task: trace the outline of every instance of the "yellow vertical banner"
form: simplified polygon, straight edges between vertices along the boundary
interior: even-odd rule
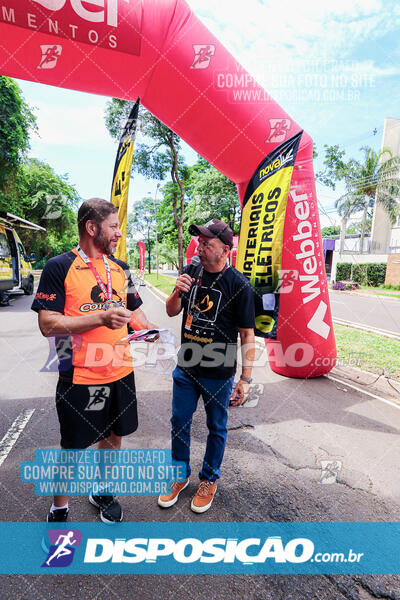
[[[130,176],[132,166],[133,154],[138,114],[140,102],[138,99],[132,109],[120,138],[114,170],[111,193],[111,201],[118,209],[118,213],[120,228],[123,237],[119,240],[115,255],[115,257],[127,263],[126,237],[127,229],[127,211]]]
[[[302,133],[300,132],[276,148],[259,164],[247,188],[242,209],[240,232],[236,263],[236,268],[246,276],[253,288],[255,305],[255,335],[275,339],[279,309],[279,300],[282,266],[283,235],[288,195],[296,156]]]

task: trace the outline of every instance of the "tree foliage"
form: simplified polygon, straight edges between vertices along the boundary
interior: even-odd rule
[[[13,185],[8,187],[9,195],[0,197],[0,209],[9,212],[45,227],[46,233],[22,229],[19,233],[29,252],[34,252],[39,259],[45,259],[68,250],[77,243],[78,239],[76,220],[76,210],[81,199],[75,188],[68,180],[68,175],[57,175],[49,165],[36,159],[32,158],[24,161],[17,170],[13,178]],[[40,266],[44,261],[40,260]]]
[[[196,220],[200,223],[215,218],[225,221],[231,228],[235,234],[238,234],[240,222],[240,209],[236,185],[225,176],[213,167],[200,156],[198,161],[194,166],[189,169],[189,175],[187,187],[187,191],[190,201],[186,210],[187,216],[190,221]]]
[[[345,151],[340,149],[338,145],[331,146],[325,145],[325,157],[324,161],[325,169],[317,175],[317,179],[329,187],[335,190],[337,182],[342,181],[345,185],[346,191],[335,203],[338,213],[342,217],[341,248],[343,251],[344,237],[348,220],[352,214],[362,212],[360,249],[363,250],[363,243],[368,221],[371,217],[376,201],[382,205],[392,223],[394,223],[400,211],[398,199],[400,195],[400,158],[392,156],[391,151],[385,148],[379,153],[368,147],[363,147],[359,150],[363,153],[363,160],[359,161],[353,158],[345,161]]]
[[[326,226],[321,229],[322,238],[329,238],[340,234],[340,226],[333,225],[331,226]]]
[[[9,179],[22,161],[25,154],[29,147],[29,135],[32,130],[36,128],[36,118],[30,108],[23,99],[21,91],[18,85],[14,80],[0,75],[0,192],[5,192],[9,184]]]
[[[365,224],[364,225],[363,221],[358,221],[350,223],[346,230],[346,234],[360,234],[362,230],[363,227],[365,227],[365,232],[369,233],[370,231],[371,233],[372,223],[372,217],[368,217]]]
[[[133,170],[143,175],[147,178],[165,182],[161,189],[162,199],[157,209],[157,221],[159,225],[159,258],[173,264],[177,259],[179,271],[182,269],[184,250],[191,238],[187,227],[192,223],[202,223],[214,218],[226,221],[237,235],[240,221],[240,210],[236,185],[199,156],[197,162],[191,167],[187,166],[182,155],[180,138],[141,106],[139,116],[140,130],[145,142],[136,145],[133,160]],[[106,125],[113,138],[119,139],[121,131],[131,109],[132,103],[116,99],[107,104],[106,115]],[[138,212],[130,220],[132,231],[140,233],[138,227]],[[148,245],[149,252],[154,241],[149,230]],[[155,208],[148,207],[146,212],[153,213]],[[142,210],[140,205],[137,210]]]
[[[184,215],[182,236],[183,248],[187,247],[191,239],[188,229],[191,223],[204,223],[214,218],[222,219],[231,226],[235,233],[238,233],[240,215],[240,211],[235,184],[228,179],[211,166],[208,162],[200,158],[193,166],[188,168],[185,183]],[[174,183],[168,182],[161,188],[160,193],[162,198],[157,207],[155,214],[158,223],[159,253],[159,262],[166,262],[172,265],[178,265],[178,233],[171,208],[174,194],[179,193]],[[154,212],[154,207],[149,206],[148,212]]]
[[[154,200],[148,197],[144,197],[142,200],[135,202],[131,213],[129,214],[127,224],[127,232],[133,237],[139,238],[141,242],[144,241],[148,257],[148,271],[151,272],[151,255],[156,233],[157,221]]]
[[[363,154],[363,160],[359,161],[353,158],[345,160],[345,151],[340,149],[339,145],[331,146],[325,145],[325,157],[324,161],[325,169],[317,174],[317,179],[332,189],[336,188],[337,182],[341,181],[345,183],[346,192],[343,198],[338,200],[338,205],[343,206],[342,213],[347,212],[350,204],[359,210],[368,202],[368,207],[373,208],[375,201],[381,202],[389,217],[393,224],[399,212],[399,205],[397,201],[400,194],[400,181],[399,177],[400,163],[399,157],[393,157],[391,151],[385,147],[379,154],[369,147],[364,146],[360,150]]]
[[[36,159],[25,157],[29,146],[29,137],[31,132],[37,129],[35,117],[31,109],[24,100],[18,84],[13,80],[7,77],[0,76],[0,210],[11,213],[43,226],[47,231],[42,233],[20,228],[19,234],[29,252],[34,252],[38,258],[37,266],[42,266],[44,259],[70,249],[77,241],[76,211],[80,197],[65,175],[57,175],[49,165]]]
[[[139,114],[140,131],[146,142],[138,144],[135,150],[133,161],[133,169],[148,178],[163,181],[169,175],[174,186],[170,188],[170,196],[173,219],[177,230],[177,238],[179,270],[183,268],[183,228],[185,205],[185,181],[187,177],[187,168],[181,153],[181,142],[179,137],[171,130],[148,111],[141,107]],[[126,120],[131,109],[132,103],[114,98],[106,107],[106,125],[113,138],[118,139],[120,135],[121,127]]]

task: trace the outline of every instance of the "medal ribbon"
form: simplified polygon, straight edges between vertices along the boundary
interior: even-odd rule
[[[103,257],[107,278],[107,290],[98,272],[92,263],[89,258],[82,249],[78,245],[76,249],[79,255],[82,259],[88,266],[92,272],[100,288],[104,295],[106,301],[112,300],[112,285],[110,269],[109,264],[105,255],[103,253]]]

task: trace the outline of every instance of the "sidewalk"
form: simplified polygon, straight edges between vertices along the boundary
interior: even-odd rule
[[[330,294],[334,293],[350,295],[354,296],[371,297],[379,298],[391,301],[398,302],[400,301],[400,297],[396,298],[388,294],[398,294],[400,296],[400,291],[392,290],[387,290],[387,295],[382,289],[382,293],[377,293],[372,290],[361,290],[363,289],[357,290],[332,290],[330,287],[328,290]]]
[[[340,325],[352,328],[382,336],[399,341],[400,341],[400,333],[389,331],[391,330],[382,329],[355,322],[333,317],[332,319],[334,323]]]
[[[337,365],[332,370],[327,377],[332,378],[336,378],[344,384],[348,383],[355,384],[361,391],[378,395],[394,402],[400,406],[400,384],[391,380],[385,375],[379,375],[353,367],[341,365]],[[146,282],[146,286],[158,297],[165,302],[168,295],[164,293],[148,282]],[[374,333],[379,333],[377,329]],[[365,330],[370,331],[367,327]],[[334,322],[338,321],[334,319]]]
[[[400,407],[400,383],[389,378],[385,374],[378,375],[353,367],[339,365],[334,367],[327,377],[332,378],[336,378],[346,385],[346,382],[353,384],[364,393],[377,395],[393,402]]]

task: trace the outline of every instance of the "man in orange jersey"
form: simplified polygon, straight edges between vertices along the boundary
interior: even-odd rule
[[[45,336],[55,336],[59,362],[59,379],[56,392],[56,405],[60,426],[62,449],[84,449],[98,442],[99,449],[120,449],[122,437],[137,430],[137,407],[132,359],[130,355],[128,342],[121,341],[127,334],[128,324],[135,329],[153,328],[140,308],[142,302],[132,282],[128,265],[113,257],[121,232],[119,228],[118,209],[106,200],[94,198],[83,202],[78,212],[79,245],[70,251],[50,259],[45,265],[32,307],[38,314],[40,332]],[[112,523],[121,521],[123,516],[121,506],[115,497],[108,495],[90,495],[89,501],[100,510],[102,522]],[[67,496],[55,496],[47,520],[51,522],[66,522],[69,510]]]

